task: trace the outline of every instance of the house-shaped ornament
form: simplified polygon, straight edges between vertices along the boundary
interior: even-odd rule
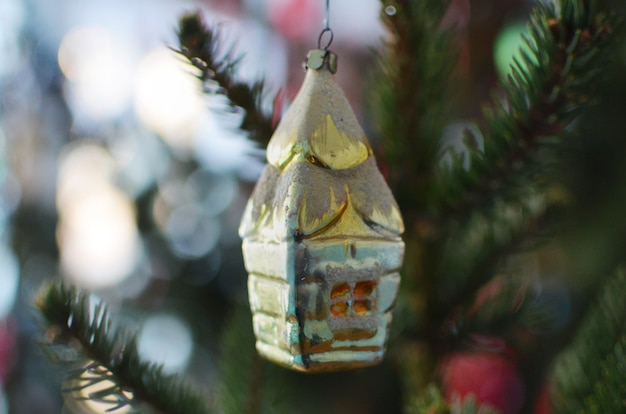
[[[245,265],[249,274],[248,286],[257,350],[264,357],[292,369],[309,372],[348,369],[377,364],[383,356],[400,280],[399,270],[403,261],[404,244],[400,237],[404,228],[398,207],[378,168],[368,141],[345,96],[333,79],[337,57],[327,50],[313,50],[309,56],[307,72],[301,89],[279,124],[267,148],[268,163],[257,184],[246,208],[240,228]]]

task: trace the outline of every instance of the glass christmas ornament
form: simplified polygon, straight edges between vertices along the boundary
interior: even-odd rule
[[[401,236],[405,228],[398,207],[377,166],[371,147],[345,96],[335,82],[336,55],[327,50],[314,50],[309,53],[305,79],[301,89],[274,132],[267,149],[267,164],[247,205],[240,227],[245,265],[249,274],[248,289],[258,352],[267,359],[295,370],[310,372],[350,369],[376,364],[382,359],[400,280],[399,270],[403,261],[404,245]]]

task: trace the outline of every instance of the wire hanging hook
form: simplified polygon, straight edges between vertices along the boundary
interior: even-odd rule
[[[318,41],[318,49],[328,50],[333,40],[334,35],[332,29],[330,29],[330,0],[326,0],[326,13],[324,23],[324,27],[319,36]],[[329,33],[329,38],[325,46],[322,48],[322,42],[323,38],[326,33]]]
[[[330,29],[330,0],[326,0],[326,6],[325,10],[326,12],[324,24],[324,28],[326,29]]]

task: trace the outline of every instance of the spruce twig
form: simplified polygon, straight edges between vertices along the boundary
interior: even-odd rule
[[[431,183],[441,150],[440,136],[445,126],[450,108],[453,74],[457,59],[454,30],[441,28],[441,24],[449,2],[438,0],[415,1],[403,0],[394,2],[391,15],[385,14],[389,1],[381,1],[383,9],[382,20],[391,36],[386,48],[387,53],[379,58],[380,75],[376,82],[377,87],[373,96],[375,104],[374,114],[383,139],[383,159],[394,167],[389,172],[388,181],[404,215],[408,231],[413,229],[412,220],[417,216],[425,213]]]
[[[382,9],[381,18],[390,35],[383,55],[379,57],[378,70],[372,101],[374,106],[372,110],[382,138],[381,160],[394,168],[389,168],[387,180],[396,198],[405,221],[407,252],[404,265],[404,288],[399,294],[405,296],[414,320],[411,329],[434,329],[426,317],[423,304],[428,303],[434,292],[434,276],[438,273],[436,259],[438,246],[431,243],[433,234],[438,233],[429,210],[429,199],[442,146],[440,138],[449,116],[454,86],[454,72],[458,56],[455,29],[442,29],[441,24],[450,1],[432,0],[419,1],[403,0],[393,2],[381,1]]]
[[[439,269],[441,278],[438,284],[437,304],[444,307],[462,305],[466,305],[476,291],[493,276],[491,269],[502,261],[503,257],[524,250],[529,250],[546,241],[557,225],[565,207],[561,204],[547,202],[543,194],[529,193],[528,197],[518,203],[497,202],[489,211],[469,214],[466,222],[458,224],[449,231],[456,237],[448,237],[442,245],[441,257],[454,257],[454,260],[443,261]]]
[[[507,83],[502,86],[502,94],[494,95],[494,102],[485,109],[485,119],[483,128],[484,150],[472,149],[469,169],[458,162],[449,174],[444,174],[438,186],[437,197],[433,197],[433,208],[444,221],[465,216],[468,211],[489,207],[495,200],[519,200],[526,197],[530,188],[539,188],[546,183],[546,177],[556,162],[561,143],[575,132],[574,120],[593,103],[589,90],[596,76],[608,44],[606,37],[613,31],[611,19],[594,13],[593,0],[563,0],[556,2],[540,2],[532,13],[529,24],[530,36],[525,41],[529,51],[521,51],[521,61],[515,60]]]
[[[146,404],[157,412],[167,413],[204,414],[211,412],[208,401],[193,384],[172,375],[165,374],[160,366],[142,361],[137,349],[136,338],[127,332],[112,327],[106,306],[102,302],[91,308],[89,294],[61,283],[45,286],[36,300],[36,305],[42,314],[47,325],[44,345],[58,361],[73,365],[66,392],[81,391],[84,399],[94,400],[109,405],[109,413],[128,406],[135,409]],[[107,385],[104,389],[91,390],[90,387],[98,384]]]
[[[626,406],[626,386],[623,380],[626,363],[626,308],[622,300],[626,295],[626,270],[622,267],[616,271],[615,275],[607,280],[601,292],[597,297],[594,305],[584,318],[573,342],[557,359],[551,382],[554,406],[563,412],[603,412],[610,413],[622,412]]]
[[[506,254],[555,229],[565,216],[562,190],[554,186],[556,168],[565,145],[578,129],[574,121],[593,101],[590,89],[609,44],[608,38],[612,31],[613,20],[593,12],[592,1],[564,0],[556,3],[540,2],[532,13],[530,21],[530,37],[525,40],[530,52],[522,52],[523,63],[515,61],[507,84],[503,86],[503,96],[494,97],[495,102],[485,110],[484,149],[470,149],[470,168],[458,161],[448,174],[443,174],[438,184],[432,208],[445,228],[441,258],[455,256],[453,261],[443,261],[441,294],[442,304],[461,304],[492,275],[491,268]],[[538,197],[542,200],[544,213],[527,207],[528,201]],[[499,219],[505,211],[518,212],[508,220]]]
[[[218,31],[204,22],[198,11],[184,15],[180,18],[177,32],[180,50],[175,50],[187,59],[195,67],[200,71],[199,77],[204,87],[204,92],[210,94],[220,94],[226,96],[234,106],[241,108],[245,111],[240,128],[250,134],[250,138],[265,147],[271,136],[274,128],[272,124],[273,114],[267,114],[263,107],[263,100],[266,93],[264,81],[258,81],[250,85],[236,80],[234,74],[240,59],[232,51],[232,46],[225,49],[221,43]]]
[[[416,395],[412,395],[413,399],[406,404],[405,413],[408,414],[421,414],[425,413],[434,414],[450,414],[450,410],[448,405],[445,401],[438,387],[433,383],[427,385],[423,390],[423,391]]]

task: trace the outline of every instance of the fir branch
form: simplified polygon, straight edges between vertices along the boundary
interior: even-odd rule
[[[612,278],[608,279],[594,305],[582,322],[574,340],[570,345],[558,358],[551,378],[553,387],[553,402],[559,412],[576,413],[601,412],[611,413],[624,411],[626,399],[626,386],[623,380],[626,367],[626,308],[622,299],[626,296],[626,269],[620,268]]]
[[[594,101],[589,91],[609,48],[607,40],[613,29],[611,19],[595,14],[592,0],[541,1],[532,13],[529,24],[530,37],[524,40],[530,52],[522,51],[521,61],[515,61],[501,95],[494,96],[494,102],[485,109],[485,120],[483,130],[484,150],[472,149],[469,169],[459,163],[447,174],[442,175],[432,207],[444,221],[450,216],[462,217],[469,211],[490,206],[496,199],[517,200],[525,198],[529,188],[541,186],[557,158],[561,142],[576,129],[572,122]]]
[[[495,410],[490,406],[488,405],[479,405],[472,394],[461,401],[457,400],[452,401],[450,405],[450,414],[497,414],[500,412]]]
[[[428,211],[430,195],[441,150],[441,136],[450,112],[454,87],[454,72],[458,57],[456,32],[452,29],[443,29],[441,23],[450,2],[443,0],[401,0],[390,2],[381,0],[382,10],[381,18],[390,35],[383,55],[379,57],[377,76],[372,83],[376,86],[373,90],[371,111],[382,139],[381,161],[388,164],[387,179],[405,220],[407,251],[404,267],[405,279],[405,291],[409,293],[409,303],[416,318],[412,328],[430,330],[430,322],[426,319],[422,304],[429,303],[433,293],[433,275],[437,274],[434,247],[431,243],[433,234],[437,233]]]
[[[495,277],[485,285],[473,299],[472,304],[462,311],[458,311],[455,316],[447,325],[454,328],[448,330],[443,334],[448,334],[446,339],[455,342],[451,344],[453,348],[457,344],[468,343],[476,333],[494,335],[503,339],[517,351],[523,353],[536,349],[537,345],[534,339],[534,335],[545,335],[553,331],[562,324],[563,304],[564,300],[549,294],[549,290],[543,285],[534,283],[514,270]],[[523,255],[527,261],[529,255]]]
[[[413,392],[409,394],[414,396],[413,400],[406,405],[405,412],[408,414],[421,414],[425,413],[434,414],[451,414],[450,408],[444,400],[438,387],[434,384],[429,384],[422,392],[417,395]]]
[[[382,1],[383,10],[382,21],[392,36],[386,47],[386,54],[379,58],[379,77],[373,82],[377,85],[372,96],[373,105],[372,114],[377,117],[377,124],[383,139],[383,160],[394,167],[389,169],[388,180],[408,224],[408,231],[413,230],[413,221],[416,215],[423,214],[429,195],[430,184],[441,150],[440,137],[447,120],[453,86],[452,78],[457,59],[454,30],[441,28],[441,23],[449,2],[440,0],[399,0],[394,2]],[[394,10],[389,16],[384,10]]]
[[[473,395],[469,395],[462,400],[458,398],[453,399],[450,404],[446,403],[438,387],[434,384],[430,384],[417,398],[406,407],[405,412],[408,414],[421,414],[425,413],[432,414],[497,414],[499,411],[494,410],[490,405],[479,405]]]
[[[524,243],[528,234],[542,228],[541,224],[544,220],[546,210],[545,203],[540,195],[536,194],[518,205],[510,205],[503,203],[496,203],[493,209],[486,214],[482,212],[469,213],[466,222],[458,223],[450,230],[456,237],[448,237],[442,245],[440,252],[440,281],[438,285],[438,298],[444,306],[451,304],[459,305],[461,301],[471,298],[476,290],[493,276],[494,260],[500,260],[503,254],[511,253],[514,247]],[[445,258],[454,258],[446,261]]]
[[[626,383],[623,376],[626,372],[626,332],[624,332],[618,342],[599,367],[600,376],[593,385],[593,392],[584,401],[581,413],[617,413],[626,411]]]
[[[496,202],[489,211],[477,211],[471,214],[463,221],[456,221],[449,224],[449,232],[455,237],[447,237],[442,245],[440,255],[454,260],[441,260],[438,276],[437,295],[435,305],[445,309],[450,307],[468,305],[467,301],[472,299],[475,292],[493,276],[493,269],[508,255],[535,247],[549,235],[558,224],[557,218],[561,216],[565,205],[546,201],[546,194],[528,192],[528,197],[518,203]]]
[[[142,361],[137,348],[135,336],[117,329],[113,329],[106,306],[100,302],[94,307],[90,306],[89,294],[60,283],[44,287],[36,300],[36,305],[42,314],[47,325],[44,346],[58,361],[78,366],[70,374],[70,386],[65,391],[72,393],[78,391],[82,392],[82,398],[94,400],[110,405],[109,412],[126,406],[135,407],[146,403],[157,412],[189,414],[211,412],[207,399],[192,384],[177,377],[165,374],[161,367]],[[107,384],[104,389],[91,390],[91,387],[98,384]]]
[[[200,73],[198,77],[202,83],[204,92],[211,95],[218,94],[226,96],[232,104],[245,111],[240,128],[250,134],[250,138],[265,147],[271,136],[274,128],[272,124],[273,114],[267,114],[263,108],[263,101],[265,93],[265,86],[262,81],[258,81],[251,85],[237,81],[234,77],[234,73],[241,58],[233,55],[232,46],[224,51],[217,29],[207,26],[198,12],[183,15],[180,19],[177,33],[180,49],[176,51],[187,59]]]

